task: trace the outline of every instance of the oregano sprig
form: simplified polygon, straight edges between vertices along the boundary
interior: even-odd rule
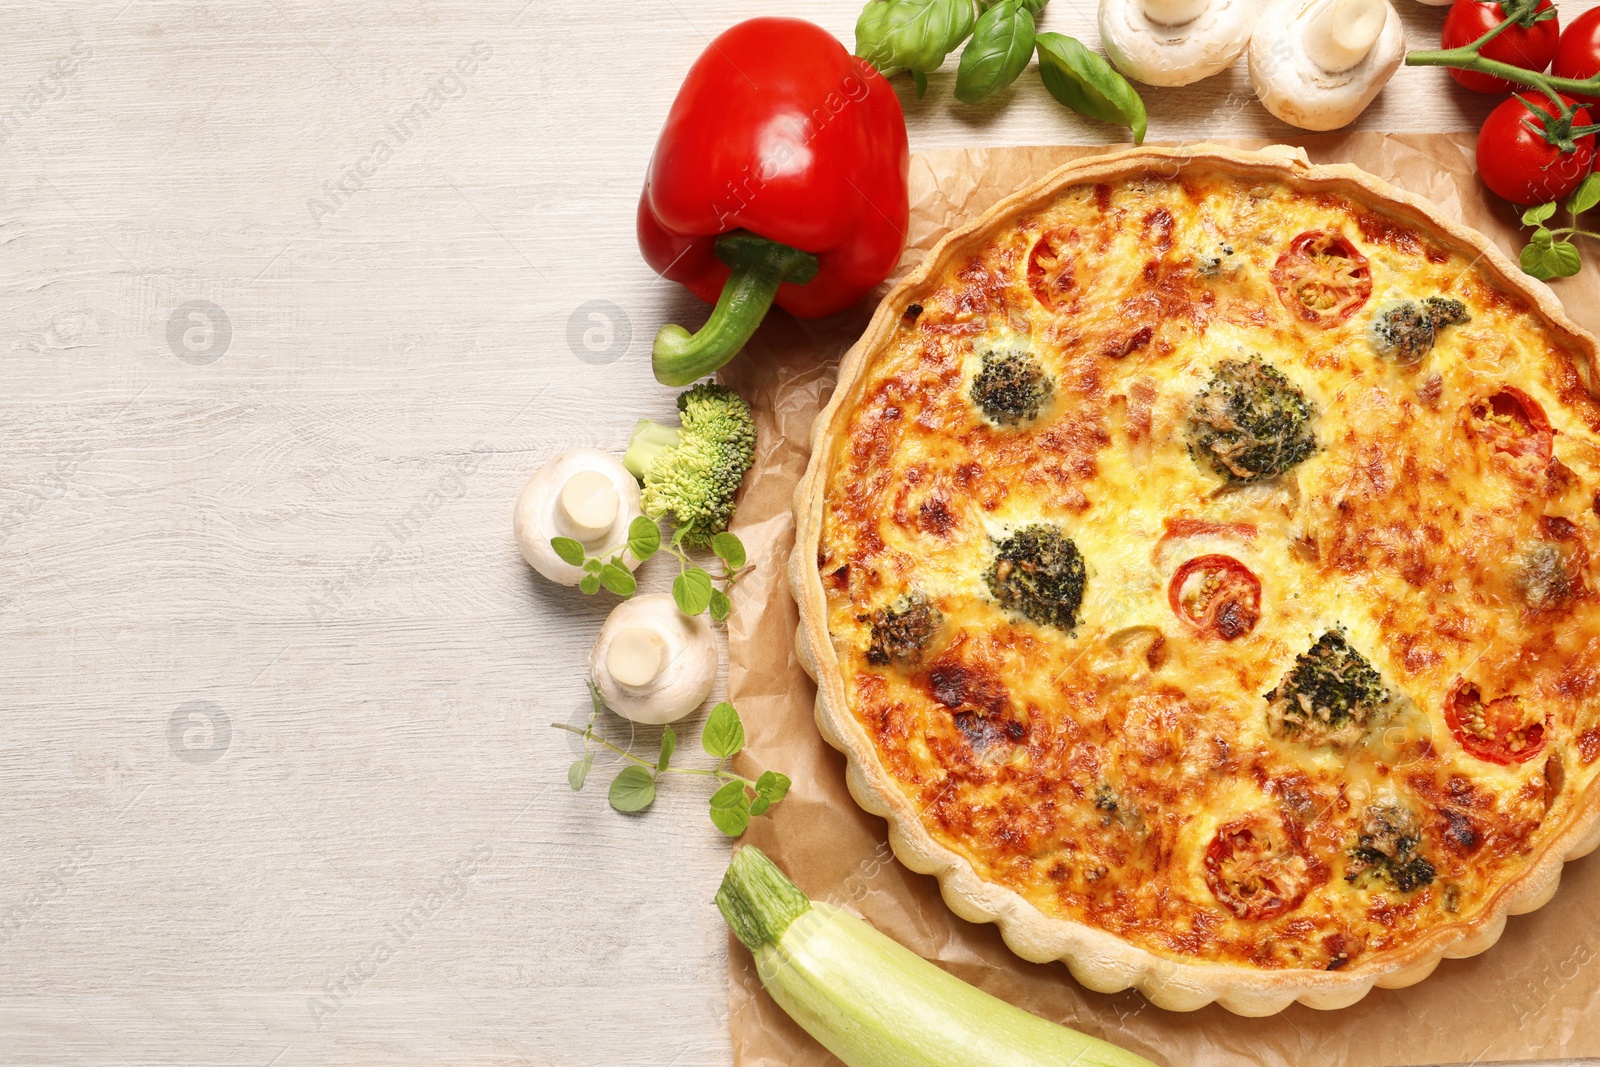
[[[659,525],[650,517],[640,515],[630,523],[627,545],[605,558],[588,556],[581,542],[565,536],[551,539],[552,548],[564,562],[584,569],[585,573],[578,586],[583,593],[593,595],[602,587],[624,599],[630,598],[637,590],[637,581],[623,558],[625,552],[641,563],[664,551],[678,560],[680,571],[672,586],[673,600],[685,615],[693,617],[709,611],[714,621],[725,622],[731,611],[730,592],[747,565],[745,546],[736,535],[726,531],[715,535],[711,543],[712,552],[721,564],[720,573],[714,575],[698,564],[681,546],[681,531],[669,542],[663,541]]]
[[[584,754],[568,768],[568,784],[577,792],[584,788],[596,754],[591,745],[600,745],[629,761],[612,780],[607,799],[615,810],[626,813],[642,812],[654,802],[659,782],[664,775],[673,774],[712,778],[721,783],[709,798],[710,819],[728,837],[740,837],[753,818],[764,814],[786,796],[791,784],[789,777],[769,769],[752,781],[727,769],[727,761],[745,747],[745,732],[739,714],[731,703],[721,702],[713,708],[701,732],[701,748],[718,763],[710,769],[675,767],[671,762],[677,750],[677,735],[670,725],[665,727],[656,759],[647,761],[596,735],[595,725],[605,704],[592,680],[589,685],[594,710],[584,730],[564,723],[552,723],[551,727],[579,735],[583,740]]]
[[[1574,276],[1582,270],[1582,258],[1571,238],[1579,236],[1600,239],[1600,234],[1577,227],[1577,217],[1600,204],[1600,173],[1594,173],[1587,176],[1562,205],[1572,217],[1573,225],[1553,228],[1545,225],[1558,211],[1558,203],[1551,202],[1528,208],[1522,215],[1522,225],[1536,227],[1520,256],[1520,264],[1525,273],[1541,280]]]

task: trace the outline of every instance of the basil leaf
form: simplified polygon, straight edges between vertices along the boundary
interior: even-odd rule
[[[615,810],[628,813],[640,811],[649,806],[655,798],[655,780],[648,770],[635,764],[623,769],[612,782],[608,795],[609,803]]]
[[[927,73],[939,69],[948,54],[972,33],[976,17],[972,0],[872,0],[863,11],[856,26],[856,54],[873,65],[887,77],[902,70]]]
[[[731,757],[743,748],[745,740],[744,730],[738,712],[731,703],[721,702],[714,707],[708,718],[701,737],[702,746],[709,756],[720,759]]]
[[[1568,199],[1566,205],[1569,211],[1576,215],[1586,212],[1600,203],[1600,174],[1590,173]]]
[[[792,784],[788,777],[778,772],[772,771],[766,771],[759,776],[756,783],[756,790],[759,795],[769,800],[770,804],[775,804],[784,799]]]
[[[711,602],[713,589],[712,580],[709,574],[701,568],[695,567],[682,572],[673,582],[672,593],[675,602],[683,614],[690,617],[697,616],[706,611]]]
[[[601,581],[598,575],[594,574],[588,574],[579,582],[579,588],[584,594],[591,595],[597,593],[600,587]]]
[[[632,596],[637,587],[636,579],[625,566],[613,561],[604,564],[599,574],[599,580],[609,591],[625,599]]]
[[[1037,19],[1047,4],[1049,0],[1021,0],[1021,6]],[[979,0],[980,7],[986,10],[996,5],[1001,0]]]
[[[581,543],[574,539],[566,537],[556,537],[551,539],[551,547],[562,561],[572,566],[583,566],[586,554],[584,547]]]
[[[726,783],[713,793],[710,799],[710,807],[714,809],[730,809],[745,805],[747,800],[744,781],[735,780]]]
[[[1033,16],[1018,0],[999,0],[978,19],[973,36],[961,55],[954,91],[955,97],[964,103],[975,104],[1013,83],[1027,66],[1032,57],[1035,43],[1035,24]]]
[[[661,543],[660,529],[656,522],[647,516],[640,515],[630,523],[628,535],[628,550],[638,561],[642,562],[649,559],[659,550]]]
[[[1125,78],[1116,72],[1103,57],[1090,51],[1075,39],[1056,33],[1041,33],[1035,38],[1042,80],[1053,97],[1075,111],[1098,120],[1131,127],[1136,145],[1142,143],[1147,129],[1147,120],[1143,102]]]
[[[711,820],[717,829],[729,837],[738,837],[747,829],[751,818],[751,812],[748,806],[730,808],[712,808],[710,812]]]
[[[1522,223],[1526,226],[1536,226],[1553,216],[1558,206],[1553,202],[1548,203],[1528,208],[1522,215]],[[1576,200],[1577,194],[1575,192],[1572,199]]]
[[[665,771],[669,765],[671,758],[675,751],[677,740],[675,732],[670,726],[666,726],[662,738],[660,752],[657,765],[658,771]]]
[[[709,605],[709,610],[712,619],[717,622],[725,622],[731,613],[731,602],[727,595],[720,590],[713,589]]]
[[[592,752],[586,754],[569,767],[568,776],[569,784],[574,791],[582,791],[593,762],[594,756]]]
[[[711,545],[713,552],[732,570],[738,570],[745,566],[747,559],[745,547],[737,536],[731,533],[725,532],[714,535]]]
[[[920,100],[925,96],[928,86],[928,79],[926,74],[920,71],[911,71],[911,75],[916,94],[917,99]]]

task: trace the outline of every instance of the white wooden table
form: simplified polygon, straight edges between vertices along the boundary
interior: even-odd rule
[[[586,717],[586,652],[608,604],[541,584],[520,561],[510,535],[510,501],[540,460],[574,443],[619,448],[639,415],[666,416],[674,394],[650,378],[647,340],[667,317],[699,314],[692,302],[651,274],[633,244],[634,203],[656,133],[688,64],[720,28],[760,12],[807,15],[850,42],[858,1],[312,0],[0,2],[0,543],[0,1061],[9,1064],[714,1064],[726,1061],[724,927],[710,900],[728,852],[693,788],[669,789],[645,818],[624,818],[564,782],[573,747],[546,724]],[[913,147],[1106,141],[1115,135],[1053,104],[1032,76],[985,109],[954,104],[947,73],[907,108]],[[1254,104],[1239,70],[1194,88],[1147,92],[1152,140],[1291,134]],[[1388,131],[1469,129],[1490,105],[1450,89],[1441,71],[1405,70],[1359,125]],[[1043,26],[1096,41],[1089,0],[1054,0]],[[1443,11],[1400,0],[1416,46],[1434,42]],[[615,318],[611,348],[590,352],[580,339],[597,305]]]

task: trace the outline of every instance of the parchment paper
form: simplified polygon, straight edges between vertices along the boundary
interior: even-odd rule
[[[968,981],[1031,1012],[1107,1039],[1160,1063],[1190,1067],[1366,1067],[1600,1056],[1600,852],[1568,865],[1555,901],[1534,914],[1512,918],[1500,944],[1472,960],[1445,960],[1433,976],[1408,990],[1376,990],[1356,1006],[1331,1013],[1295,1006],[1276,1017],[1246,1020],[1215,1006],[1188,1014],[1157,1009],[1133,991],[1103,996],[1078,987],[1063,965],[1031,965],[1010,954],[992,925],[973,925],[956,918],[941,901],[936,881],[900,866],[887,847],[885,822],[860,810],[846,791],[843,757],[820,739],[813,717],[814,686],[798,664],[793,646],[797,615],[784,575],[793,540],[790,497],[807,461],[809,428],[832,388],[839,358],[865,327],[871,307],[815,324],[776,315],[724,377],[752,401],[760,423],[760,451],[735,526],[759,566],[739,590],[729,632],[731,700],[740,707],[748,731],[747,766],[782,769],[794,780],[793,790],[770,818],[756,819],[744,840],[765,850],[808,894],[851,909],[906,946]],[[1348,134],[1302,141],[1314,162],[1351,162],[1437,203],[1445,212],[1494,237],[1514,261],[1520,246],[1515,213],[1484,191],[1474,175],[1471,136]],[[914,157],[911,175],[912,233],[896,279],[917,262],[944,232],[1063,163],[1107,148],[1043,147],[935,152]],[[837,1063],[761,991],[749,954],[730,937],[730,1030],[738,1067],[820,1067]],[[1600,261],[1589,247],[1583,274],[1555,285],[1571,317],[1600,334]]]

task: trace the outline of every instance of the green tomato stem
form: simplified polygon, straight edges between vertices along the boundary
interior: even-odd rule
[[[752,337],[769,310],[782,283],[804,284],[814,278],[820,266],[817,256],[743,231],[726,234],[716,242],[716,255],[732,269],[708,321],[695,334],[673,323],[661,327],[653,347],[653,370],[658,381],[669,386],[685,386],[715,371],[734,357]]]
[[[1422,66],[1442,66],[1481,73],[1502,78],[1546,93],[1559,92],[1585,96],[1600,95],[1600,74],[1584,79],[1564,78],[1540,73],[1482,56],[1477,49],[1496,32],[1492,32],[1471,45],[1453,49],[1410,52],[1405,57],[1405,65]]]

